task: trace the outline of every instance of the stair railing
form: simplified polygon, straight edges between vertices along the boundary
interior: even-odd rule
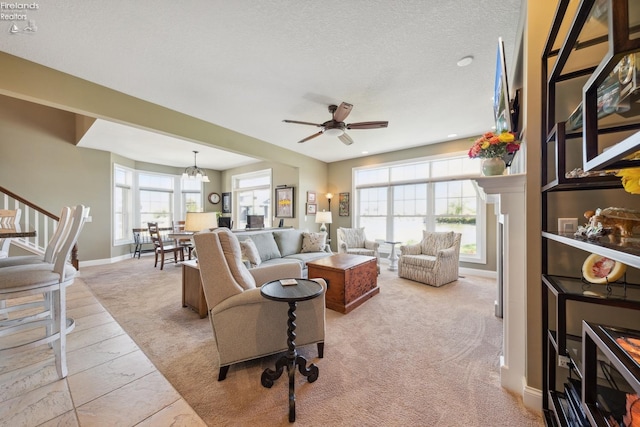
[[[28,230],[32,229],[36,231],[36,237],[18,238],[11,239],[13,244],[35,254],[44,255],[46,247],[57,225],[59,220],[58,216],[42,208],[5,188],[0,185],[0,208],[5,209],[21,209],[20,225],[23,229]],[[72,250],[71,257],[71,264],[78,270],[79,266],[77,255],[77,243]]]

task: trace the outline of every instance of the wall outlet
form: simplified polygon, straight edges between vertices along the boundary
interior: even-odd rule
[[[563,368],[567,368],[567,370],[570,366],[570,358],[566,356],[563,356],[559,355],[558,358],[558,366]]]
[[[558,218],[558,232],[563,233],[574,233],[577,231],[578,225],[578,219],[576,218]]]

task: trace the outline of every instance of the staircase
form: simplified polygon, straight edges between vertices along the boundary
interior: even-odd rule
[[[29,252],[43,256],[47,245],[58,223],[59,219],[58,215],[51,213],[5,188],[0,185],[0,209],[21,209],[20,227],[25,230],[36,230],[36,236],[28,238],[16,238],[12,239],[11,244],[21,248]],[[71,258],[71,263],[77,269],[79,268],[77,256],[77,245],[75,245],[72,251]]]

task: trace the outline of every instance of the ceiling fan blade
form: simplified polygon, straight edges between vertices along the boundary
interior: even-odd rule
[[[371,121],[369,122],[363,122],[353,123],[346,125],[347,130],[348,129],[369,129],[384,128],[388,127],[388,121]]]
[[[323,134],[323,132],[321,131],[317,133],[303,139],[297,142],[299,143],[303,143],[314,138]]]
[[[298,121],[292,120],[286,120],[286,119],[282,122],[289,123],[300,124],[316,126],[316,127],[320,127],[323,125],[309,122]]]
[[[343,122],[347,117],[351,111],[353,107],[353,105],[345,102],[342,102],[337,108],[333,115],[333,119],[337,122]]]
[[[338,137],[342,143],[343,142],[345,145],[349,145],[353,144],[354,141],[352,140],[350,136],[345,133],[341,134],[343,135],[338,136]]]

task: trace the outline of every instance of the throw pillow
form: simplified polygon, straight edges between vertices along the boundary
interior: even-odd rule
[[[326,245],[326,233],[302,232],[303,237],[302,248],[301,253],[315,252],[323,252]]]
[[[249,237],[245,240],[240,242],[242,253],[242,257],[248,260],[252,267],[256,267],[260,265],[262,261],[261,260],[258,250],[254,242]]]
[[[250,234],[249,236],[256,246],[260,255],[262,262],[272,259],[277,258],[281,258],[281,254],[279,250],[275,240],[272,232],[259,232],[254,234]]]
[[[301,252],[302,242],[302,231],[295,229],[288,229],[284,230],[278,230],[273,232],[274,237],[282,257],[299,253]]]

